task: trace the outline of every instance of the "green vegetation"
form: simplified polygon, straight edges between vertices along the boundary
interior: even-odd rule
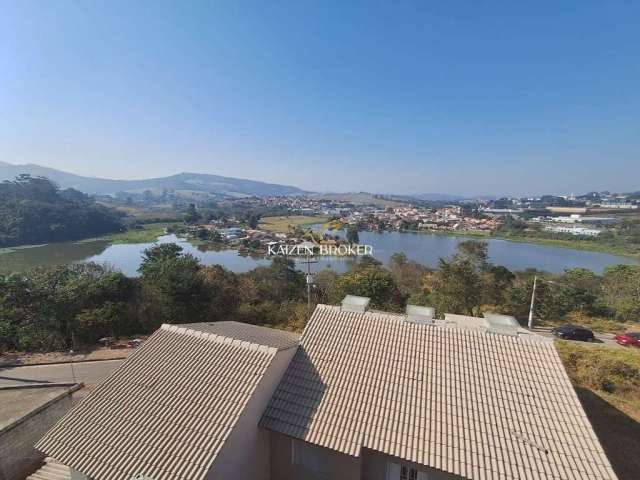
[[[325,216],[278,216],[276,217],[262,217],[257,227],[263,230],[278,233],[287,233],[292,229],[296,227],[307,227],[311,225],[325,223],[330,219]]]
[[[304,276],[295,269],[292,261],[277,257],[269,267],[261,267],[245,274],[237,275],[219,266],[203,266],[192,256],[184,253],[177,244],[160,244],[146,250],[138,278],[130,278],[99,265],[89,263],[50,267],[40,267],[21,274],[0,275],[0,350],[47,351],[74,348],[95,343],[103,336],[123,336],[153,332],[163,323],[179,323],[230,319],[300,330],[306,317]]]
[[[347,228],[346,237],[347,241],[350,243],[354,244],[358,244],[359,242],[359,236],[357,227],[353,225],[351,225]]]
[[[606,231],[598,237],[589,237],[558,233],[547,232],[540,229],[531,229],[525,230],[518,228],[502,228],[495,232],[459,230],[455,231],[445,230],[427,230],[405,229],[406,232],[437,235],[471,237],[481,239],[493,238],[512,242],[533,244],[587,251],[591,251],[638,258],[640,254],[640,220],[634,219],[623,221],[619,228],[611,231]]]
[[[371,298],[371,307],[391,311],[402,311],[406,301],[406,296],[400,290],[395,282],[391,272],[383,268],[379,262],[369,257],[363,257],[351,271],[337,277],[331,289],[329,297],[332,303],[337,303],[348,294],[369,297]]]
[[[152,332],[162,323],[176,323],[230,319],[300,330],[306,319],[306,292],[304,275],[295,269],[293,261],[277,256],[269,267],[260,267],[243,274],[236,274],[218,266],[206,266],[174,244],[161,244],[147,249],[137,278],[131,279],[100,266],[91,264],[37,268],[26,273],[0,276],[0,346],[4,349],[47,350],[94,342],[102,336]],[[572,269],[557,275],[545,275],[535,271],[513,272],[488,262],[486,242],[468,241],[461,243],[454,257],[441,260],[436,270],[408,260],[404,254],[393,254],[388,269],[369,256],[360,258],[351,270],[341,275],[327,269],[316,274],[312,302],[337,303],[347,294],[371,296],[373,308],[391,311],[402,311],[407,303],[435,306],[438,316],[446,312],[475,315],[488,311],[511,314],[522,321],[527,319],[534,275],[538,275],[536,318],[550,325],[570,321],[605,331],[620,331],[639,328],[640,266],[620,265],[607,269],[601,277],[586,269]]]
[[[85,194],[72,189],[61,190],[52,182],[44,178],[35,178],[28,175],[21,175],[12,181],[0,182],[0,247],[56,242],[93,237],[124,230],[121,213],[98,204]]]
[[[640,257],[640,219],[635,218],[625,219],[615,228],[605,229],[598,237],[578,236],[567,234],[550,232],[542,229],[542,225],[535,225],[532,229],[531,225],[519,220],[507,218],[505,222],[493,236],[511,241],[540,244],[581,250],[596,251],[613,254]]]
[[[164,234],[166,229],[172,224],[162,223],[155,223],[151,224],[146,224],[133,227],[124,232],[108,235],[101,238],[115,244],[128,244],[152,242],[156,240],[159,236]]]

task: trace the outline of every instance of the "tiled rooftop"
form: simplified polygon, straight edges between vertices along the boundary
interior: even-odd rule
[[[278,350],[282,350],[297,346],[300,337],[297,333],[232,321],[223,321],[221,322],[182,324],[180,327],[211,334],[274,348]]]
[[[292,334],[225,321],[222,325],[199,324],[185,325],[164,325],[81,403],[52,428],[35,447],[62,463],[76,469],[96,480],[119,480],[131,478],[141,473],[156,480],[171,479],[197,480],[204,477],[278,350],[286,345],[296,346]]]
[[[421,325],[405,321],[405,316],[371,312],[359,313],[343,311],[338,307],[318,305],[304,332],[300,346],[260,422],[263,427],[353,456],[359,456],[363,447],[472,479],[616,479],[615,475],[583,410],[552,343],[541,341],[530,335],[516,336],[499,335],[457,326]]]

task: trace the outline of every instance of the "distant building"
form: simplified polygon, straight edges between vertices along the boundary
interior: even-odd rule
[[[520,215],[524,213],[524,210],[519,208],[486,208],[481,210],[483,213],[488,214],[499,216],[514,215]]]
[[[369,311],[366,297],[347,297],[341,307],[318,305],[301,335],[233,322],[163,325],[141,348],[44,436],[36,446],[53,461],[67,466],[74,479],[107,480],[141,478],[158,480],[245,479],[417,480],[470,479],[617,479],[580,403],[551,340],[521,329],[512,318],[496,315],[479,318],[450,315],[444,320],[433,320],[433,309],[412,306],[406,315]]]
[[[544,230],[550,231],[556,233],[562,233],[574,235],[579,236],[590,236],[594,237],[599,235],[601,232],[601,230],[594,229],[583,227],[557,226],[546,226]]]

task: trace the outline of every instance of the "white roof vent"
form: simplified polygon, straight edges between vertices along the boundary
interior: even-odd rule
[[[406,321],[413,323],[425,324],[429,324],[434,323],[435,310],[433,307],[429,307],[414,305],[407,305],[406,310],[407,317]]]
[[[365,297],[348,295],[341,301],[342,307],[342,311],[355,312],[362,313],[366,311],[370,302],[370,297]]]
[[[486,312],[483,315],[487,323],[487,331],[491,333],[506,335],[517,336],[520,326],[517,320],[512,316]]]

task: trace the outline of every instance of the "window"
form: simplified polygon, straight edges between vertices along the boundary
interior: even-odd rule
[[[328,463],[325,452],[321,448],[310,444],[295,440],[292,440],[292,463],[305,469],[306,470],[319,480],[325,480],[329,478],[328,467]]]
[[[403,464],[388,462],[387,465],[387,469],[386,480],[429,480],[429,477],[427,473],[420,471],[413,467]]]

